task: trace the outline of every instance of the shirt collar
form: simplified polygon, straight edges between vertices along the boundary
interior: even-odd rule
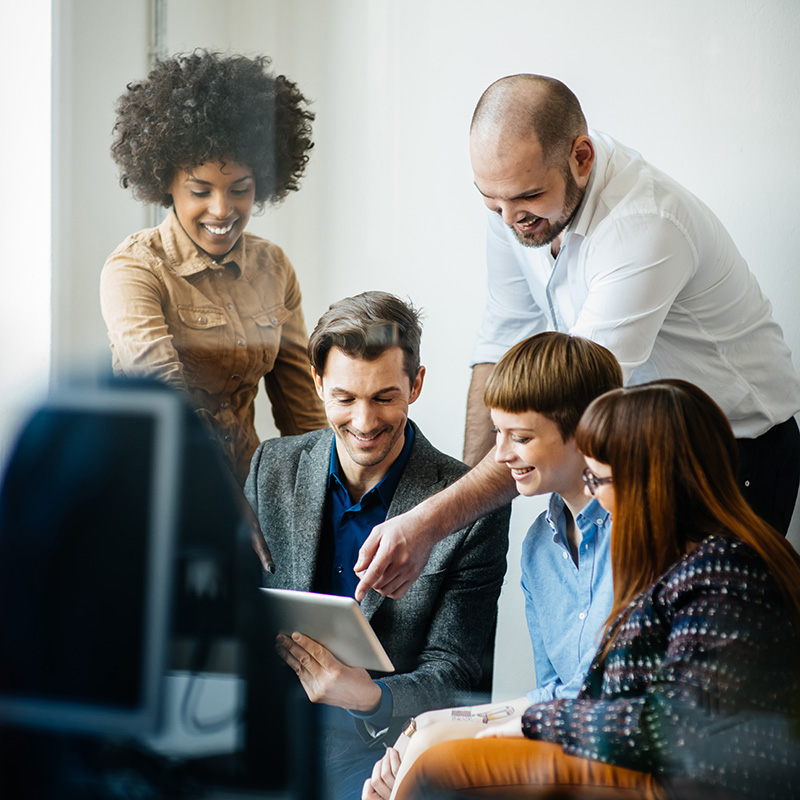
[[[236,269],[239,275],[243,272],[242,265],[246,263],[246,245],[244,233],[242,234],[233,249],[223,258],[215,260],[196,245],[182,227],[172,207],[163,222],[158,226],[167,260],[173,271],[181,277],[187,277],[207,269],[221,270],[230,265]]]
[[[405,440],[402,450],[379,482],[363,496],[365,497],[373,493],[379,496],[381,501],[388,510],[404,468],[408,460],[414,439],[414,431],[412,425],[407,421],[404,431]],[[334,436],[331,451],[328,485],[329,489],[334,480],[345,490],[345,481],[336,446],[336,437]],[[357,502],[364,498],[358,498]]]
[[[594,536],[598,528],[604,527],[609,519],[609,512],[604,509],[594,497],[576,516],[575,522],[585,541]],[[553,493],[550,497],[546,514],[546,520],[554,535],[553,537],[556,541],[566,536],[566,519],[565,515],[566,507],[563,499],[558,493]]]
[[[573,219],[565,231],[564,240],[565,245],[568,236],[573,235],[584,237],[588,234],[597,207],[602,186],[600,176],[605,174],[609,158],[603,143],[594,131],[590,131],[589,135],[594,146],[595,156],[591,172],[584,196]]]

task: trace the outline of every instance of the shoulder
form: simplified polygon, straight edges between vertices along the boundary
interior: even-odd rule
[[[312,451],[319,445],[332,442],[333,433],[330,428],[323,428],[298,435],[272,438],[265,440],[259,444],[256,453],[261,459],[268,460],[284,459],[293,455]]]
[[[667,603],[677,603],[681,597],[701,594],[726,595],[732,598],[751,599],[776,595],[777,587],[771,572],[762,558],[751,547],[740,540],[730,536],[710,536],[704,540],[691,552],[686,555],[662,577],[662,589],[659,593]]]
[[[106,260],[103,270],[104,274],[114,271],[129,265],[142,264],[152,267],[163,263],[164,255],[159,228],[147,228],[134,233],[125,238],[112,252]]]
[[[422,471],[434,471],[438,476],[439,480],[445,481],[447,485],[454,482],[468,472],[470,468],[459,460],[442,452],[432,444],[424,435],[415,422],[409,421],[414,431],[414,440],[406,469],[410,472],[412,476]]]
[[[323,463],[329,455],[333,434],[328,427],[299,435],[268,439],[259,444],[252,458],[250,472],[252,477],[259,482],[268,475],[272,480],[289,475],[294,475],[301,459],[305,456],[309,456]]]
[[[538,515],[528,529],[522,544],[523,558],[532,556],[536,553],[553,545],[553,538],[555,534],[548,521],[548,511],[544,510]]]
[[[593,230],[600,234],[617,235],[613,232],[621,226],[633,236],[639,231],[644,235],[657,235],[691,237],[699,232],[695,229],[701,222],[705,223],[709,211],[689,190],[648,161],[638,152],[603,134],[594,133],[592,137],[599,154],[596,164],[597,174],[592,177],[590,204],[595,208]]]
[[[246,231],[242,235],[248,266],[252,265],[261,269],[268,268],[291,271],[293,270],[291,263],[285,252],[281,247],[269,240]]]

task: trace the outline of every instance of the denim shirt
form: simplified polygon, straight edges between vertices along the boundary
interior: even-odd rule
[[[526,606],[526,617],[533,648],[537,688],[527,693],[530,703],[536,703],[556,697],[576,697],[597,649],[600,630],[611,609],[613,593],[610,551],[611,517],[594,498],[577,516],[575,522],[582,536],[578,551],[578,565],[573,561],[566,535],[566,510],[564,502],[557,493],[550,497],[549,508],[538,517],[528,531],[522,547],[522,585]]]

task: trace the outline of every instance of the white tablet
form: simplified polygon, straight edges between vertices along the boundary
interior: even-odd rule
[[[348,666],[384,672],[394,672],[394,666],[358,604],[353,598],[293,590],[262,588],[262,592],[267,596],[280,633],[290,635],[294,632],[302,633],[326,647],[335,657]]]

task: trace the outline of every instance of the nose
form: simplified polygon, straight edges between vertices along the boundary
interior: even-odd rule
[[[367,402],[362,402],[354,409],[352,423],[354,427],[362,433],[369,434],[377,427],[378,421],[377,415],[371,403]]]
[[[232,205],[226,193],[218,191],[211,194],[208,210],[208,212],[219,219],[225,219],[232,213]]]
[[[518,203],[511,201],[494,200],[490,208],[502,218],[504,223],[509,226],[524,219],[528,216],[528,212],[522,208]]]
[[[515,457],[515,456],[508,442],[508,438],[498,431],[496,434],[495,462],[502,464],[506,464],[512,461]]]

